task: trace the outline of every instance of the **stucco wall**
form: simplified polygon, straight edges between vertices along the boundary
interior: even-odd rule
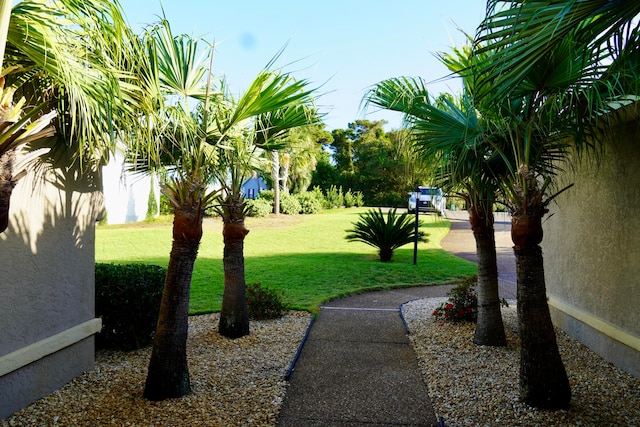
[[[30,174],[18,182],[11,199],[10,227],[0,235],[0,326],[0,419],[56,389],[84,371],[93,368],[94,354],[92,330],[99,326],[94,309],[94,266],[95,220],[101,209],[101,197],[90,179],[77,179],[76,174],[58,170],[37,176]],[[15,367],[25,363],[24,367],[14,371]]]
[[[565,182],[573,182],[575,186],[557,198],[557,206],[552,206],[552,215],[545,223],[545,234],[543,244],[546,280],[550,306],[555,323],[608,360],[636,376],[640,376],[640,139],[640,130],[637,118],[619,127],[617,133],[609,138],[603,160],[598,165],[591,160],[576,161],[576,170],[566,174]]]

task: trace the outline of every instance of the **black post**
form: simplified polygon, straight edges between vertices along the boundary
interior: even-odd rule
[[[415,203],[415,213],[414,236],[414,251],[413,264],[416,265],[417,263],[418,236],[419,214],[419,188],[417,188],[415,195],[416,200]]]

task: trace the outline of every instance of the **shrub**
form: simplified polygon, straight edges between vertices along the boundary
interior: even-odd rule
[[[296,198],[300,204],[301,208],[300,212],[303,214],[313,214],[318,212],[322,210],[323,206],[324,198],[320,192],[319,196],[317,192],[308,192],[304,191],[295,195]]]
[[[450,297],[447,301],[441,304],[434,310],[432,314],[437,320],[452,321],[466,321],[475,322],[477,319],[477,295],[474,288],[477,279],[477,275],[466,279],[459,285],[451,289],[447,294]]]
[[[155,190],[154,181],[152,177],[151,181],[150,190],[148,198],[146,220],[152,220],[158,215],[159,211],[157,200],[155,194]]]
[[[355,207],[359,207],[364,205],[363,198],[363,194],[358,191],[354,191],[348,190],[344,194],[344,205],[346,208]]]
[[[115,349],[128,351],[144,347],[152,342],[158,317],[166,272],[164,268],[158,266],[138,264],[123,265],[103,264],[98,263],[95,267],[95,281],[96,315],[102,318],[103,328],[96,336],[96,348]]]
[[[360,207],[364,206],[364,198],[363,193],[359,191],[355,191],[354,193],[353,191],[354,199],[354,206],[356,207]]]
[[[284,214],[295,215],[300,213],[302,209],[301,205],[296,197],[286,194],[281,194],[280,201],[280,212]]]
[[[258,194],[257,199],[263,199],[272,202],[274,201],[275,195],[274,190],[261,190]]]
[[[390,209],[385,215],[379,207],[377,210],[369,210],[359,215],[360,219],[355,223],[353,229],[347,230],[348,234],[345,238],[350,241],[359,241],[378,248],[380,261],[385,262],[390,261],[393,255],[393,251],[399,247],[414,241],[415,237],[415,225],[413,216],[405,213],[398,215],[395,209]],[[418,240],[423,242],[427,241],[425,232],[418,231]]]
[[[283,302],[282,297],[283,293],[279,293],[271,289],[264,287],[262,287],[260,283],[255,283],[251,285],[247,285],[246,294],[247,292],[247,309],[250,320],[259,320],[279,318],[284,314],[286,308]]]
[[[173,215],[173,206],[172,206],[170,201],[169,200],[165,195],[161,193],[160,196],[160,207],[159,214],[164,215]]]
[[[337,187],[333,185],[326,191],[326,201],[328,208],[338,208],[343,206],[344,202],[344,198],[343,194],[342,187]]]
[[[256,217],[265,217],[269,215],[269,214],[273,212],[273,203],[266,199],[258,198],[251,200],[251,199],[246,201],[247,205],[249,208],[249,216]]]

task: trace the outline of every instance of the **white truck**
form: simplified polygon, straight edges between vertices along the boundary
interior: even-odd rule
[[[438,212],[443,215],[446,208],[446,198],[443,194],[441,189],[432,187],[426,187],[420,186],[417,190],[409,193],[408,210],[410,213],[414,213],[417,207],[419,212]]]

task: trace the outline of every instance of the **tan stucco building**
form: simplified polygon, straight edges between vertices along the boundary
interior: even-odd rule
[[[640,113],[640,105],[636,104],[626,108],[623,119],[606,141],[604,155],[597,162],[593,158],[576,159],[572,171],[567,171],[564,178],[565,183],[574,183],[574,187],[559,196],[551,214],[544,224],[545,232],[543,243],[546,281],[550,307],[554,323],[582,342],[591,349],[627,372],[640,378]]]
[[[95,223],[102,209],[101,195],[92,174],[79,178],[77,171],[60,168],[45,173],[34,171],[19,181],[12,195],[9,227],[0,237],[0,326],[0,419],[5,417],[60,387],[75,377],[94,367],[94,335],[100,328],[100,320],[95,318],[94,270]]]

